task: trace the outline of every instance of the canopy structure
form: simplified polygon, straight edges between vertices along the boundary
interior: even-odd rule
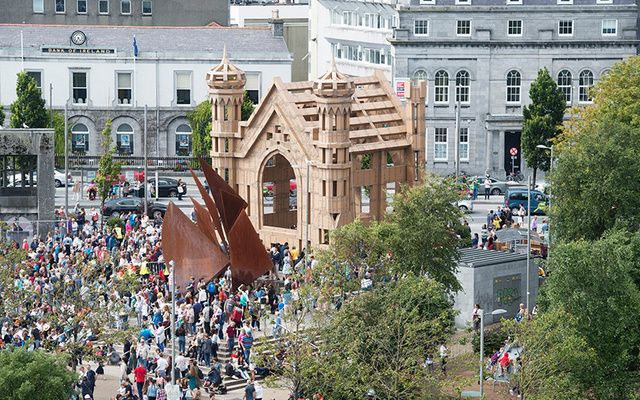
[[[196,216],[195,224],[171,202],[168,207],[162,232],[162,237],[165,260],[175,262],[174,272],[177,285],[184,287],[192,278],[206,280],[221,274],[227,266],[231,266],[233,287],[243,284],[250,284],[272,268],[272,262],[245,211],[247,203],[201,158],[199,162],[211,191],[211,196],[206,192],[198,177],[191,171],[193,177],[206,206],[192,199]]]

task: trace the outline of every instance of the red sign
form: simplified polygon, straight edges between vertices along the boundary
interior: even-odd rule
[[[518,149],[514,147],[512,147],[509,152],[510,152],[511,157],[512,156],[516,156],[518,153]]]
[[[406,87],[408,80],[404,79],[397,79],[395,83],[395,90],[396,94],[399,98],[404,99],[405,97],[406,91]]]

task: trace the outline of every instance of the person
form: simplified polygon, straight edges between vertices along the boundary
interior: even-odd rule
[[[519,309],[515,316],[515,320],[518,322],[528,319],[528,312],[524,304],[522,302],[519,306]]]
[[[446,367],[448,355],[448,350],[444,343],[440,346],[439,350],[441,362],[441,370],[446,377]]]
[[[473,235],[471,247],[476,248],[478,247],[480,239],[478,234],[477,232]]]
[[[243,400],[255,400],[255,388],[254,383],[252,379],[248,379],[246,387],[245,385]]]
[[[433,372],[434,370],[434,362],[433,358],[431,354],[428,354],[426,357],[425,363],[424,365],[428,372]]]
[[[148,400],[155,400],[157,399],[158,387],[154,378],[149,378],[148,383],[147,389],[146,393]]]
[[[531,222],[531,224],[530,228],[532,232],[537,233],[538,227],[538,225],[537,216],[534,216]]]
[[[488,175],[485,177],[484,184],[484,198],[485,200],[489,200],[490,198],[491,180]]]
[[[72,189],[74,202],[75,201],[79,201],[80,200],[81,188],[81,182],[78,180],[76,180]]]
[[[147,372],[147,371],[141,361],[139,364],[138,362],[138,366],[134,371],[134,376],[137,388],[138,395],[141,400],[143,397],[143,388],[145,383]]]
[[[254,382],[255,396],[255,400],[263,400],[264,393],[264,389],[262,385],[259,382],[255,381]]]
[[[179,179],[177,185],[178,196],[178,200],[182,200],[182,196],[184,195],[186,186],[182,179]]]
[[[478,177],[474,177],[472,185],[472,198],[473,200],[477,200],[479,188],[479,179]]]
[[[477,334],[479,332],[480,328],[480,323],[481,315],[482,311],[479,304],[475,304],[475,305],[472,311],[472,319],[474,330]]]

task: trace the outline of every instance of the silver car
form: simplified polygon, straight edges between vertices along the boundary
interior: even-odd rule
[[[493,177],[488,177],[491,181],[490,194],[493,195],[502,195],[506,193],[509,189],[519,187],[525,187],[527,185],[519,182],[499,180]],[[479,195],[484,194],[484,181],[480,185],[479,191],[480,191]]]

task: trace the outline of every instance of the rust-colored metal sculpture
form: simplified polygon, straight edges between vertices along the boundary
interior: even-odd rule
[[[201,158],[200,164],[211,190],[211,197],[207,192],[196,175],[191,171],[193,177],[205,203],[206,208],[192,198],[197,223],[195,224],[172,203],[168,207],[164,221],[162,238],[165,260],[172,260],[176,262],[175,273],[176,284],[184,287],[192,276],[197,279],[208,279],[222,273],[227,265],[231,265],[233,287],[237,287],[241,284],[249,284],[272,268],[271,260],[258,235],[245,211],[247,203]]]
[[[176,285],[184,288],[192,276],[197,280],[202,279],[207,279],[222,272],[229,263],[229,258],[220,248],[219,244],[210,240],[193,222],[171,202],[166,210],[162,235],[163,251],[167,261],[174,260],[176,264],[174,273]]]

